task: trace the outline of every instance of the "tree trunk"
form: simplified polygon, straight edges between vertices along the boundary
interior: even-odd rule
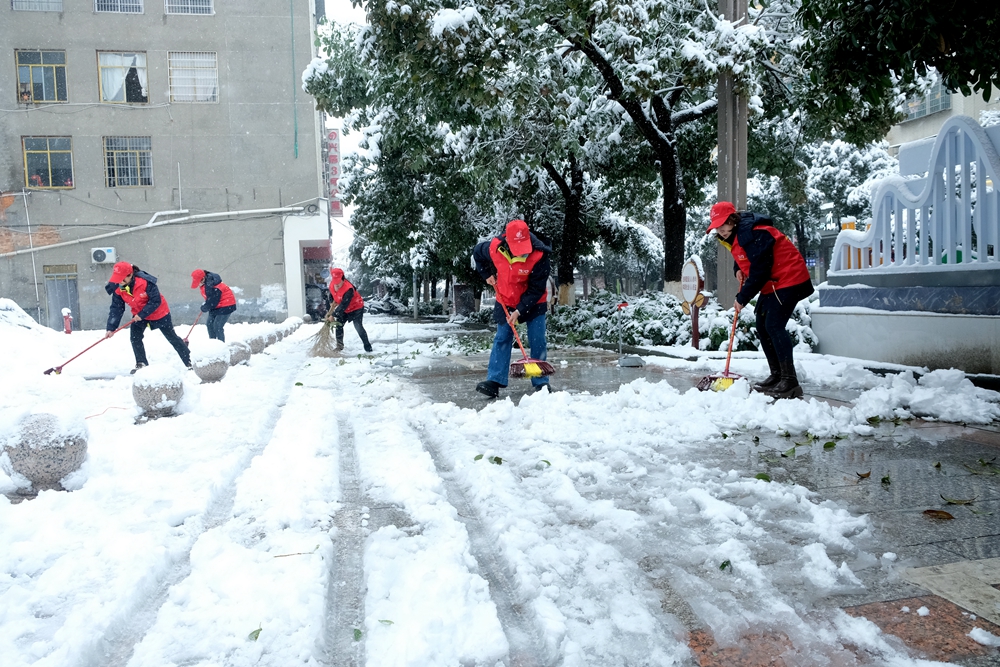
[[[564,219],[557,271],[557,280],[559,287],[559,304],[570,305],[576,300],[573,288],[575,280],[575,268],[581,249],[580,237],[583,225],[582,216],[582,203],[584,184],[583,169],[572,153],[569,158],[570,179],[569,183],[550,161],[543,162],[544,167],[564,197]]]
[[[663,219],[664,229],[663,240],[664,256],[663,279],[667,282],[680,282],[683,263],[686,227],[686,210],[683,200],[683,186],[680,182],[681,173],[677,163],[678,158],[672,144],[666,144],[656,153],[660,163],[663,194]]]

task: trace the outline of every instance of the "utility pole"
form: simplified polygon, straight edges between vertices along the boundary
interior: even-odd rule
[[[718,88],[718,182],[717,201],[731,201],[739,212],[746,209],[747,202],[747,99],[735,93],[733,75],[729,72],[720,74]],[[732,256],[723,246],[718,245],[717,273],[718,283],[716,296],[723,307],[727,307],[735,298],[739,287],[732,270]],[[719,0],[718,7],[724,18],[735,23],[745,22],[747,18],[747,0]]]

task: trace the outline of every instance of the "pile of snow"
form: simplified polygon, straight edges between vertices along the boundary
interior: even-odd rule
[[[30,330],[47,330],[47,328],[40,325],[32,318],[11,299],[0,297],[0,328],[13,327],[17,327]]]
[[[225,342],[213,339],[200,342],[191,348],[191,358],[192,364],[197,366],[209,364],[215,362],[224,362],[228,365],[231,354],[229,346]]]

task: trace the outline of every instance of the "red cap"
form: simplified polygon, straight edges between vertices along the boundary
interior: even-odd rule
[[[528,255],[532,250],[532,245],[529,231],[526,222],[522,220],[513,220],[506,226],[506,239],[508,247],[513,255]]]
[[[205,277],[205,271],[201,269],[197,269],[191,272],[192,281],[191,288],[197,288]]]
[[[133,273],[133,268],[131,264],[123,261],[115,264],[110,278],[110,282],[120,284],[126,276],[128,276]]]
[[[706,232],[706,234],[724,224],[730,216],[737,212],[735,207],[731,202],[723,201],[715,204],[711,207],[710,214],[710,225]]]
[[[330,270],[331,279],[334,280],[343,279],[345,274],[343,270],[339,268],[334,268]]]

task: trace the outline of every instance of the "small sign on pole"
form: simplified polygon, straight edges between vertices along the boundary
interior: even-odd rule
[[[692,319],[692,346],[699,349],[699,332],[698,315],[699,309],[706,303],[706,298],[703,292],[704,286],[704,280],[700,265],[696,260],[692,259],[687,262],[682,269],[681,280],[681,292],[684,300],[681,305],[684,313],[690,315]]]

